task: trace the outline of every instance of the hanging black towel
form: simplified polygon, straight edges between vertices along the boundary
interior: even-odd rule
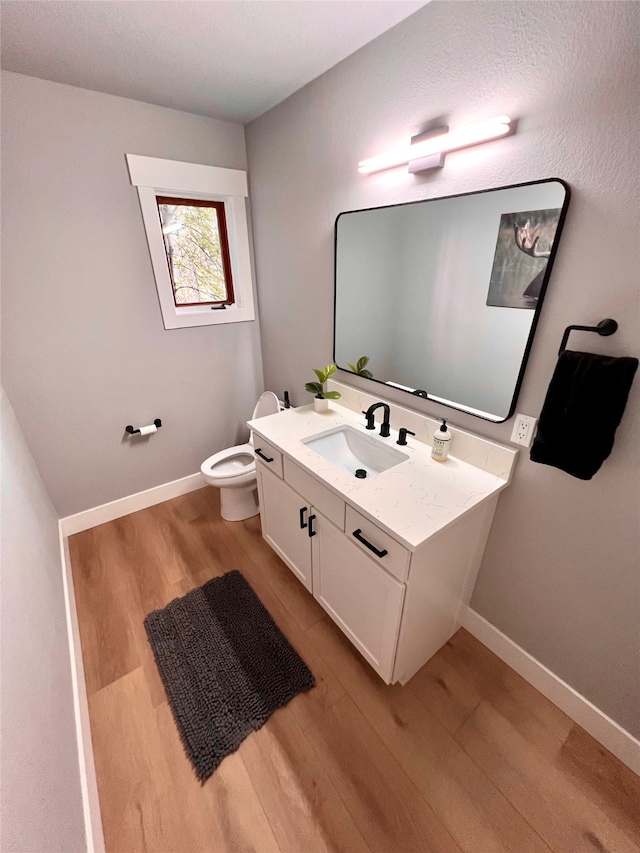
[[[530,457],[532,461],[554,466],[584,481],[591,479],[609,455],[613,446],[615,431],[621,420],[635,373],[638,367],[638,358],[614,357],[565,350],[561,353],[549,386],[539,421],[537,434],[531,448]]]

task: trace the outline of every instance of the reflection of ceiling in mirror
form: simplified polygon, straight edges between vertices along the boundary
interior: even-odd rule
[[[566,192],[564,185],[556,180],[474,194],[341,214],[336,225],[336,278],[335,361],[343,368],[365,356],[374,379],[406,389],[424,389],[432,399],[493,420],[504,420],[509,414],[535,313],[537,307],[553,241],[562,215]]]

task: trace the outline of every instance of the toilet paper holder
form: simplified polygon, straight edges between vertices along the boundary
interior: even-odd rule
[[[131,425],[127,425],[125,428],[126,432],[132,435],[141,433],[141,428],[135,428]],[[156,418],[153,423],[156,428],[160,428],[162,425],[161,419]]]

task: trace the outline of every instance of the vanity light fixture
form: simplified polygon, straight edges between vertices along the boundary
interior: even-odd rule
[[[514,130],[509,116],[500,116],[451,131],[446,128],[440,128],[434,136],[432,130],[426,140],[423,135],[412,138],[412,144],[399,147],[389,152],[359,162],[359,171],[366,174],[408,164],[410,172],[421,171],[427,168],[441,167],[445,161],[443,155],[447,152],[471,146],[507,135]],[[429,157],[431,159],[425,163],[415,163]]]

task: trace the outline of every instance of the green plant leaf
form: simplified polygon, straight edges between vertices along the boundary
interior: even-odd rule
[[[315,395],[323,393],[322,385],[319,383],[311,382],[305,384],[305,390],[310,393]]]
[[[341,393],[336,391],[324,391],[323,394],[324,398],[328,399],[335,400],[339,399],[341,397]]]
[[[369,357],[365,356],[363,356],[358,360],[357,365],[357,372],[363,375],[362,370],[365,368],[369,361]]]
[[[335,364],[331,363],[324,368],[324,372],[327,379],[335,373],[337,368]]]
[[[314,372],[318,378],[318,379],[322,384],[326,381],[327,377],[325,373],[325,371],[321,371],[314,368]]]
[[[357,367],[350,363],[347,363],[351,371],[357,374],[359,372]]]
[[[365,378],[373,378],[373,375],[371,371],[365,369],[361,369],[358,374],[362,376]]]

